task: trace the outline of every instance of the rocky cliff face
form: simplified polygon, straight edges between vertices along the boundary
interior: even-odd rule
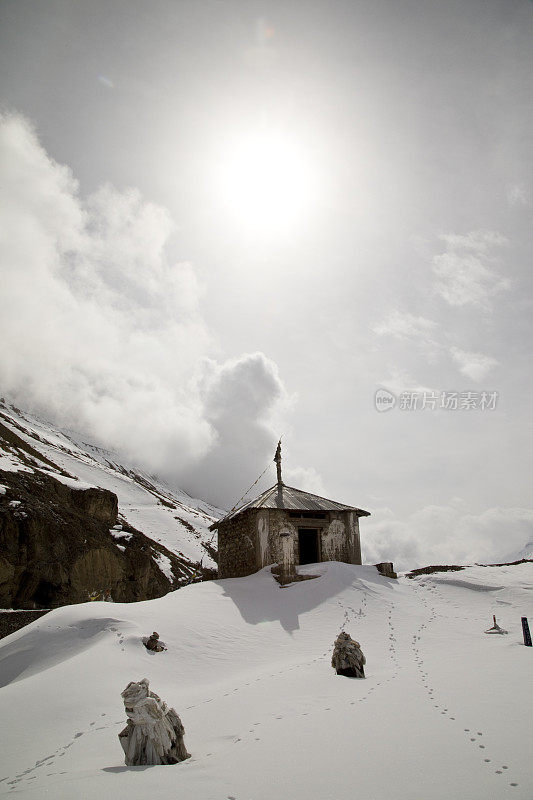
[[[93,598],[104,599],[105,594],[120,602],[149,599],[163,595],[172,589],[201,575],[201,568],[176,555],[127,524],[118,522],[118,504],[116,495],[104,489],[92,488],[84,489],[74,488],[41,471],[0,471],[0,607],[26,608],[49,607],[86,601]]]

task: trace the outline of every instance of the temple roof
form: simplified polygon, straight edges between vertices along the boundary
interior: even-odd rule
[[[334,501],[288,486],[275,484],[256,498],[236,509],[231,511],[219,520],[210,526],[210,530],[216,529],[219,524],[235,517],[250,509],[283,509],[291,511],[315,511],[319,512],[342,511],[353,511],[359,516],[369,516],[370,512],[345,504]]]

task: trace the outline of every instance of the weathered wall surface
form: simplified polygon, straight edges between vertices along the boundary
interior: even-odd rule
[[[219,578],[240,577],[252,574],[259,569],[257,521],[257,512],[250,510],[221,524],[218,530],[218,574]]]
[[[288,513],[281,509],[259,510],[251,509],[221,525],[218,533],[219,577],[240,577],[252,574],[266,565],[278,563],[291,572],[299,562],[299,546],[298,527],[317,528],[319,532],[319,560],[324,561],[334,560],[346,563],[361,564],[361,557],[358,516],[352,512],[332,512],[324,519],[300,519],[290,517]]]
[[[347,563],[361,563],[359,540],[358,517],[350,512],[332,512],[324,519],[303,519],[291,518],[284,510],[270,510],[269,515],[269,537],[272,560],[280,564],[283,557],[295,564],[299,564],[298,528],[317,528],[319,532],[319,557],[321,561],[335,560]],[[281,537],[281,533],[288,533],[287,537]]]
[[[291,571],[298,562],[298,531],[292,521],[284,510],[277,509],[269,510],[269,542],[270,550],[274,562],[284,566],[286,570]]]
[[[275,563],[275,558],[271,558],[271,551],[269,541],[269,514],[267,510],[262,510],[257,512],[257,520],[258,560],[257,558],[258,570],[272,563]]]
[[[328,561],[333,560],[340,561],[346,561],[348,550],[346,539],[347,534],[345,525],[340,516],[330,514],[328,524],[321,530],[321,561]]]
[[[155,562],[160,555],[169,560],[175,579],[186,579],[191,574],[191,566],[128,525],[110,534],[110,527],[117,523],[117,496],[104,489],[75,489],[44,473],[35,470],[31,472],[0,472],[0,483],[6,487],[0,498],[0,606],[19,608],[49,607],[86,601],[94,593],[109,592],[114,600],[124,602],[143,600],[161,596],[174,586]]]
[[[357,564],[362,564],[360,539],[359,518],[354,512],[346,512],[346,518],[348,527],[350,532],[351,546],[351,558],[350,563]]]

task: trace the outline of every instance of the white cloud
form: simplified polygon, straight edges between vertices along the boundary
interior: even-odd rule
[[[382,387],[399,396],[403,392],[408,392],[418,394],[430,393],[437,390],[425,385],[421,384],[418,380],[412,377],[408,372],[395,367],[391,366],[386,378],[382,381]]]
[[[436,328],[437,324],[433,321],[428,319],[395,309],[379,324],[373,329],[376,334],[381,335],[390,335],[399,338],[411,338],[415,339],[427,337],[428,333]]]
[[[258,352],[218,365],[210,357],[215,348],[200,309],[202,287],[191,264],[170,262],[165,249],[174,225],[166,210],[144,200],[136,189],[121,192],[105,185],[86,200],[80,199],[77,183],[69,169],[56,163],[45,152],[28,122],[17,114],[0,116],[0,146],[4,152],[0,177],[0,205],[4,226],[1,242],[2,310],[0,322],[0,377],[5,395],[87,434],[153,470],[177,479],[195,469],[196,483],[193,488],[223,500],[223,494],[248,481],[257,457],[260,464],[275,445],[276,438],[267,420],[284,397],[284,388],[274,363]],[[230,463],[242,462],[242,469],[220,477],[211,463],[224,470],[224,451]]]
[[[390,509],[379,509],[361,523],[361,533],[364,561],[370,563],[392,560],[398,570],[404,570],[432,564],[443,564],[494,563],[508,561],[520,556],[520,552],[532,538],[533,524],[533,509],[523,508],[490,508],[481,513],[469,513],[465,503],[456,499],[445,506],[427,506],[404,520],[397,519]]]
[[[312,467],[307,468],[303,467],[289,468],[283,467],[283,482],[287,485],[324,497],[326,493],[321,475]]]
[[[484,354],[465,351],[455,347],[452,347],[450,352],[461,373],[475,381],[482,380],[499,362],[492,357]]]
[[[446,244],[446,252],[434,256],[432,260],[432,270],[437,278],[436,290],[449,305],[458,307],[471,305],[489,308],[492,297],[510,287],[510,282],[501,276],[495,266],[492,250],[496,247],[504,245],[507,241],[499,233],[491,231],[473,231],[465,235],[453,234],[444,234],[439,237]]]
[[[187,480],[195,484],[203,480],[209,484],[213,502],[227,505],[228,497],[233,505],[256,478],[268,467],[265,477],[250,493],[251,498],[275,482],[275,468],[273,460],[276,444],[280,434],[279,416],[281,410],[290,402],[278,372],[277,365],[262,353],[253,353],[231,360],[222,365],[207,361],[201,382],[200,393],[203,398],[203,416],[209,423],[216,437],[208,458],[189,470]]]
[[[469,250],[479,254],[487,254],[494,246],[504,246],[508,240],[497,231],[483,230],[475,230],[465,234],[457,234],[453,233],[447,234],[442,234],[438,237],[446,243],[447,247],[451,250]]]
[[[509,185],[507,188],[507,201],[510,206],[526,206],[530,204],[530,196],[526,187],[522,184],[515,183]]]

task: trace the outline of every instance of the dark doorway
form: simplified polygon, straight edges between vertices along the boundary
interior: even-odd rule
[[[319,560],[318,535],[318,529],[306,528],[299,528],[298,532],[299,544],[299,564],[303,565],[304,564],[317,563]]]

